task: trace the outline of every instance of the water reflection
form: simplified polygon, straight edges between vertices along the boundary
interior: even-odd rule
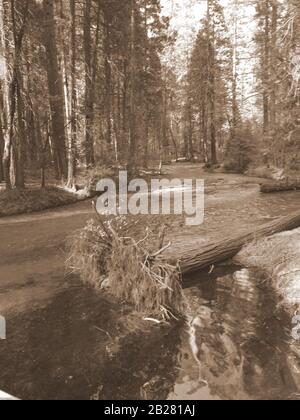
[[[298,399],[300,387],[300,347],[290,341],[291,327],[290,320],[285,314],[277,309],[274,294],[261,280],[259,274],[234,267],[223,267],[207,278],[201,273],[190,279],[190,287],[185,291],[190,307],[190,317],[187,324],[164,327],[148,323],[122,305],[113,304],[102,296],[75,281],[72,287],[60,292],[46,307],[15,318],[8,319],[8,340],[0,343],[0,389],[22,399],[134,399],[186,399],[207,400],[230,399]]]
[[[289,361],[292,351],[289,341],[290,337],[290,329],[286,329],[290,321],[285,314],[277,310],[273,293],[262,283],[258,273],[252,273],[245,269],[236,270],[229,273],[216,273],[215,277],[201,284],[186,291],[190,302],[191,310],[191,317],[188,330],[183,333],[182,339],[183,343],[180,356],[180,374],[177,379],[174,391],[168,395],[170,399],[180,398],[185,399],[279,399],[296,398],[300,376],[295,371],[291,372]]]
[[[21,399],[30,400],[42,399],[46,400],[131,399],[166,399],[174,385],[177,373],[176,365],[180,344],[180,326],[164,327],[153,325],[134,314],[123,305],[114,304],[94,291],[75,282],[72,287],[58,294],[46,307],[15,318],[8,318],[8,334],[7,341],[0,341],[0,388]]]

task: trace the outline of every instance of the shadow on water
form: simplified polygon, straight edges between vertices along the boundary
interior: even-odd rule
[[[165,327],[153,325],[137,317],[126,307],[111,303],[93,290],[75,284],[73,288],[69,289],[57,295],[47,307],[18,317],[7,320],[8,334],[6,341],[0,341],[0,388],[21,399],[126,399],[167,398],[176,378],[175,369],[180,342],[180,330],[179,326]]]
[[[199,273],[190,280],[190,288],[186,291],[190,304],[191,315],[189,328],[182,335],[182,346],[179,358],[180,374],[176,381],[174,391],[169,395],[169,399],[273,399],[299,399],[300,383],[299,358],[293,351],[294,344],[291,340],[292,323],[286,313],[278,309],[274,292],[267,287],[260,273],[236,267],[222,267],[211,276],[202,277],[199,286]]]

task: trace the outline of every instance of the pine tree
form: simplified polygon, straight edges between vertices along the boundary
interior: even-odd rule
[[[217,164],[217,144],[220,140],[222,129],[226,121],[228,112],[228,89],[227,80],[232,78],[230,74],[231,64],[231,46],[226,25],[223,8],[217,0],[208,2],[207,15],[203,22],[194,46],[190,63],[186,88],[186,96],[185,121],[188,121],[186,135],[188,148],[191,152],[194,148],[193,132],[195,126],[200,134],[199,146],[198,149],[205,157],[206,161],[213,165]],[[189,152],[192,157],[193,153]]]

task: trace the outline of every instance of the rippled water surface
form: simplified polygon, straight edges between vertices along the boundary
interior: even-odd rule
[[[300,350],[300,343],[293,342],[291,335],[292,326],[290,318],[282,311],[277,308],[277,303],[272,290],[268,289],[259,273],[233,267],[216,272],[214,278],[206,279],[199,285],[191,287],[187,292],[191,305],[190,327],[182,333],[182,345],[179,355],[179,365],[180,373],[177,378],[174,390],[169,394],[170,399],[277,399],[298,398],[300,393],[300,359],[296,352]]]

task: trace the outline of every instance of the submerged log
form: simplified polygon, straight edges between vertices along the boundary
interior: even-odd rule
[[[294,191],[299,191],[300,189],[300,183],[266,183],[261,185],[260,190],[263,193],[273,193],[277,192]]]
[[[295,229],[300,227],[300,210],[298,212],[263,225],[254,230],[239,236],[233,237],[229,239],[212,244],[210,244],[200,249],[190,250],[181,255],[179,263],[183,276],[206,268],[212,265],[220,263],[233,258],[243,247],[245,245],[257,239],[270,236],[274,234]]]

